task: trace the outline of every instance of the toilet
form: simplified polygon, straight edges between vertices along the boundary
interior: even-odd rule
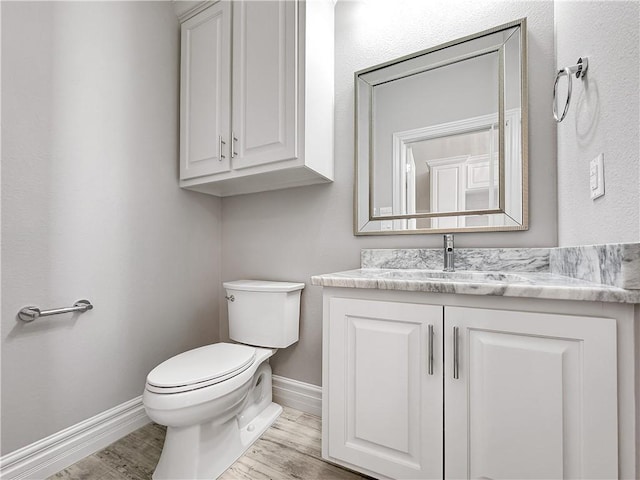
[[[277,350],[297,342],[299,334],[300,295],[305,283],[240,280],[224,283],[229,314],[229,336],[235,343],[218,343],[194,349],[175,356],[160,364],[148,374],[142,402],[150,419],[167,427],[165,442],[153,479],[213,479],[221,475],[276,419],[282,411],[282,407],[272,402],[272,383],[269,359]]]

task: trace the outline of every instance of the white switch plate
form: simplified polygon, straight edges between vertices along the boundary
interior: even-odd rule
[[[600,154],[590,162],[590,185],[591,199],[595,199],[600,197],[605,194],[604,183],[604,155]]]

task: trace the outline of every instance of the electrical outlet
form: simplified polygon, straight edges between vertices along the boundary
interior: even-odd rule
[[[604,155],[600,154],[590,162],[590,185],[591,199],[593,200],[602,196],[605,194],[604,183]]]

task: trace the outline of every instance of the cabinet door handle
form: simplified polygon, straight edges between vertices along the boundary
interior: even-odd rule
[[[219,135],[219,161],[221,161],[226,158],[224,154],[223,156],[223,145],[227,145],[226,144],[223,140],[221,135]]]
[[[233,158],[239,154],[236,151],[236,143],[238,140],[237,136],[232,132],[232,143],[231,154],[231,158]]]
[[[433,351],[434,343],[434,329],[433,325],[428,325],[428,374],[433,376],[434,372],[434,349]]]
[[[453,379],[459,379],[459,345],[458,347],[459,339],[459,327],[455,326],[453,328]]]

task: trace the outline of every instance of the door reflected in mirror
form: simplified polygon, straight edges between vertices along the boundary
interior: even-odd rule
[[[396,183],[401,186],[406,185],[405,192],[398,192],[397,198],[406,205],[399,205],[394,210],[409,214],[424,213],[493,210],[498,209],[498,191],[497,132],[495,128],[491,127],[471,132],[415,141],[411,143],[405,143],[400,147],[405,151],[399,158],[403,159],[401,167],[406,173],[406,180]],[[451,217],[411,219],[417,228],[448,228],[460,226],[460,217]],[[484,216],[478,220],[488,226],[488,219]]]

